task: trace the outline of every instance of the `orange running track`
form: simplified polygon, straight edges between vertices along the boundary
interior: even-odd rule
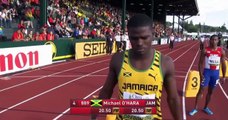
[[[72,115],[69,113],[70,101],[71,98],[83,99],[92,98],[93,95],[97,95],[106,79],[108,71],[108,67],[111,56],[106,55],[103,56],[80,60],[69,60],[65,62],[57,63],[37,69],[14,74],[10,76],[10,79],[0,79],[0,120],[52,120],[50,119],[59,120],[90,120],[90,115]],[[214,111],[214,115],[210,116],[201,111],[192,117],[187,114],[193,107],[195,98],[185,98],[184,96],[187,79],[187,76],[190,70],[197,70],[199,55],[199,41],[186,41],[184,42],[176,43],[173,50],[169,50],[168,45],[156,45],[155,48],[163,53],[172,57],[175,65],[177,86],[181,101],[183,120],[226,120],[228,116],[228,95],[227,97],[228,89],[228,83],[223,85],[219,85],[216,89],[210,104],[209,107]],[[163,120],[173,120],[166,101],[166,92],[163,90],[162,103]],[[199,107],[202,108],[204,104],[205,96],[201,101]],[[99,120],[105,120],[105,115],[100,115]],[[117,92],[115,92],[112,97],[117,99]]]

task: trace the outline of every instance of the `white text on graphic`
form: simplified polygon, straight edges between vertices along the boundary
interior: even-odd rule
[[[28,64],[30,66],[36,65],[40,62],[38,60],[39,54],[38,56],[38,51],[31,51],[27,53],[25,53],[21,52],[17,54],[14,57],[13,54],[3,55],[0,54],[0,71],[2,72],[8,70],[12,70],[14,69],[14,65],[18,68],[22,68],[26,66]]]

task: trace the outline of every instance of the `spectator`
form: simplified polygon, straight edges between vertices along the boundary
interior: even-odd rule
[[[1,37],[4,36],[3,27],[1,25],[0,30],[0,35]]]
[[[218,34],[218,38],[219,42],[218,40],[218,46],[221,46],[222,44],[222,34],[220,33]]]
[[[47,33],[46,29],[43,29],[41,33],[39,35],[39,40],[43,41],[47,40]]]
[[[36,41],[40,41],[40,36],[39,38],[40,34],[38,31],[33,35],[33,40]]]
[[[89,32],[88,28],[84,28],[83,31],[82,36],[83,34],[83,39],[88,39]]]
[[[80,27],[76,26],[73,33],[73,37],[76,37],[74,38],[79,39],[79,28]]]
[[[91,31],[91,35],[92,39],[96,38],[97,33],[97,29],[95,28]]]
[[[29,32],[26,36],[25,41],[33,41],[33,31],[32,30],[30,31]]]
[[[113,43],[112,35],[111,34],[113,33],[107,32],[106,33],[106,52],[107,54],[111,54],[112,53]]]
[[[116,32],[118,33],[115,35],[116,47],[117,45],[117,51],[120,52],[121,46],[121,37],[120,32]]]
[[[53,31],[51,29],[47,35],[47,40],[52,41],[55,39],[54,36]]]
[[[6,39],[5,35],[4,37],[3,27],[1,25],[0,30],[0,39],[1,41],[5,41]]]
[[[172,33],[169,38],[170,43],[169,47],[172,51],[174,45],[175,37],[173,33]]]
[[[21,20],[19,24],[18,25],[18,29],[23,28],[25,28],[24,20]]]
[[[11,40],[14,41],[23,41],[24,40],[24,36],[22,32],[22,30],[25,28],[21,28],[19,29],[13,33],[12,38]]]

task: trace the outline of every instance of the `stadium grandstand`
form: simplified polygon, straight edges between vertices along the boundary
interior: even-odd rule
[[[158,37],[166,36],[167,31],[171,31],[169,27],[167,30],[165,24],[167,15],[179,16],[183,21],[185,16],[193,16],[198,14],[198,9],[196,0],[173,0],[169,1],[165,0],[133,0],[129,1],[123,0],[48,0],[47,2],[46,15],[47,21],[45,25],[40,26],[42,15],[41,5],[43,0],[2,0],[1,7],[0,6],[1,13],[0,11],[1,16],[0,23],[2,34],[2,41],[35,41],[52,40],[62,38],[73,38],[79,39],[98,38],[104,38],[107,31],[109,32],[112,31],[115,33],[121,32],[122,22],[122,12],[123,4],[125,4],[127,10],[125,20],[127,20],[131,14],[138,13],[144,13],[154,18],[155,36]],[[22,37],[15,39],[19,40],[14,40],[16,36],[18,31],[22,31]]]
[[[196,120],[196,117],[207,119],[211,116],[207,116],[199,111],[199,115],[194,117],[186,116],[193,104],[192,100],[184,96],[187,89],[190,91],[191,87],[194,93],[199,86],[198,81],[200,80],[189,73],[193,70],[197,70],[199,55],[199,47],[200,41],[192,40],[190,36],[196,36],[200,34],[197,33],[184,35],[183,21],[194,16],[198,15],[199,11],[198,7],[197,0],[0,0],[0,80],[1,86],[0,93],[1,97],[0,114],[0,118],[8,120],[46,119],[83,120],[89,119],[91,115],[72,115],[71,107],[76,104],[72,98],[83,99],[92,99],[97,98],[109,70],[109,63],[114,52],[132,49],[128,37],[127,22],[131,16],[137,13],[145,13],[153,19],[154,37],[151,43],[156,51],[150,65],[160,69],[155,69],[160,75],[163,64],[156,64],[156,62],[162,63],[163,59],[155,59],[161,53],[165,56],[169,56],[175,63],[175,79],[177,79],[177,89],[182,98],[182,108],[183,120]],[[214,96],[223,98],[213,102],[217,116],[213,115],[211,119],[216,119],[225,118],[227,111],[219,108],[227,101],[227,95],[223,96],[224,91]],[[168,108],[167,99],[162,100],[163,113],[162,117],[166,120],[172,119],[172,115]],[[170,27],[167,24],[166,16],[172,16],[173,20]],[[147,74],[156,81],[157,74],[153,75]],[[228,50],[228,36],[224,35],[224,39],[227,43]],[[132,73],[126,71],[126,77],[130,77]],[[173,17],[179,17],[176,23]],[[114,93],[112,98],[116,98],[117,93]],[[206,32],[200,35],[209,36]],[[109,116],[101,115],[101,119]],[[208,45],[207,39],[204,45]],[[191,81],[195,84],[192,84],[186,81]],[[147,62],[142,61],[142,65]],[[131,56],[126,54],[124,57]],[[146,45],[150,46],[147,41]],[[167,96],[167,93],[162,96]],[[158,79],[162,78],[162,75]]]

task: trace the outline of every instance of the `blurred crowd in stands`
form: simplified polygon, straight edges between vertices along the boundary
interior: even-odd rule
[[[111,35],[113,39],[111,40],[115,40],[116,36],[122,35],[121,26],[121,9],[113,7],[105,0],[48,0],[47,15],[47,22],[44,26],[34,25],[34,21],[38,21],[35,23],[39,23],[40,13],[39,0],[1,0],[0,11],[0,27],[1,25],[0,34],[2,29],[4,32],[4,28],[11,28],[12,22],[16,22],[18,28],[12,35],[12,41],[35,41],[52,40],[56,40],[60,38],[66,38],[73,37],[79,39],[91,39],[102,38],[104,39]],[[158,22],[154,22],[154,27],[155,37],[159,37],[166,36],[169,29],[165,30],[164,25]],[[126,22],[133,13],[127,12]]]

